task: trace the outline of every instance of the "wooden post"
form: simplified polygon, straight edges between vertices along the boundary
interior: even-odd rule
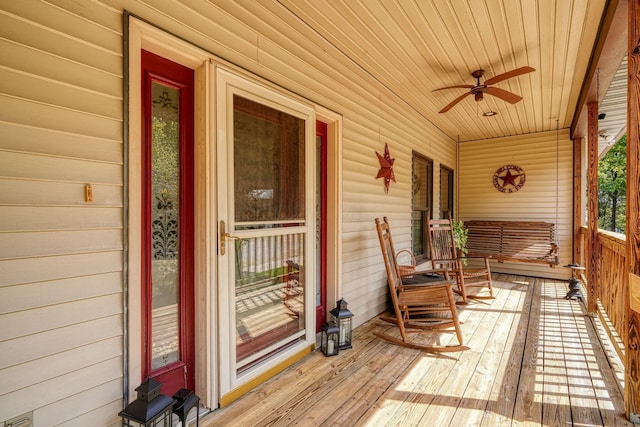
[[[627,140],[627,207],[626,240],[627,247],[626,258],[630,274],[640,275],[640,126],[640,0],[629,0],[628,7],[628,65]],[[635,423],[640,423],[640,313],[632,310],[630,304],[626,307],[629,321],[628,340],[625,352],[625,409],[628,419]]]
[[[587,179],[588,183],[588,230],[589,240],[588,279],[588,303],[587,309],[588,313],[593,314],[597,312],[597,289],[599,277],[598,271],[599,267],[598,224],[598,102],[591,102],[587,104],[588,110],[588,175]]]
[[[573,253],[572,258],[573,262],[579,263],[581,258],[582,252],[580,232],[582,224],[583,212],[583,206],[582,163],[582,138],[575,138],[573,141],[573,197],[574,204],[573,205]]]

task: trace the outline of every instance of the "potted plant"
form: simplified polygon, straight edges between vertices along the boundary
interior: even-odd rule
[[[453,231],[454,241],[454,245],[460,257],[465,257],[468,252],[467,246],[468,230],[464,225],[463,221],[457,220],[452,220]]]

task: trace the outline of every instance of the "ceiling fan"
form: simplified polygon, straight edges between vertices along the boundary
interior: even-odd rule
[[[535,71],[533,67],[525,66],[492,77],[481,83],[480,79],[484,74],[484,70],[480,69],[470,73],[476,80],[476,85],[456,85],[435,89],[434,92],[447,89],[462,88],[470,89],[468,92],[458,97],[442,109],[439,113],[445,113],[466,97],[470,95],[474,95],[476,101],[482,101],[484,93],[495,96],[509,103],[514,104],[523,99],[518,95],[500,88],[490,86],[496,83],[514,77]]]

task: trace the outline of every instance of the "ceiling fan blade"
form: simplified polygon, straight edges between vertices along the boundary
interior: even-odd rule
[[[473,85],[456,85],[452,86],[444,87],[433,90],[433,92],[446,89],[461,88],[465,88],[470,89],[474,87]]]
[[[486,93],[497,97],[509,103],[514,104],[518,102],[524,98],[518,95],[500,88],[494,87],[489,87],[484,89],[484,93]]]
[[[534,67],[524,66],[492,77],[492,78],[488,79],[483,83],[486,85],[491,85],[504,80],[524,74],[529,73],[535,71]]]
[[[460,96],[454,100],[442,109],[439,113],[445,113],[462,100],[466,97],[472,94],[470,93],[472,92],[468,92]]]

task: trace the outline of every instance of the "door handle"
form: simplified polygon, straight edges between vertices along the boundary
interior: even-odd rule
[[[231,233],[226,232],[226,225],[224,220],[222,220],[221,219],[219,228],[220,238],[220,255],[225,255],[226,251],[226,240],[229,239],[241,239],[240,237],[229,234]]]

